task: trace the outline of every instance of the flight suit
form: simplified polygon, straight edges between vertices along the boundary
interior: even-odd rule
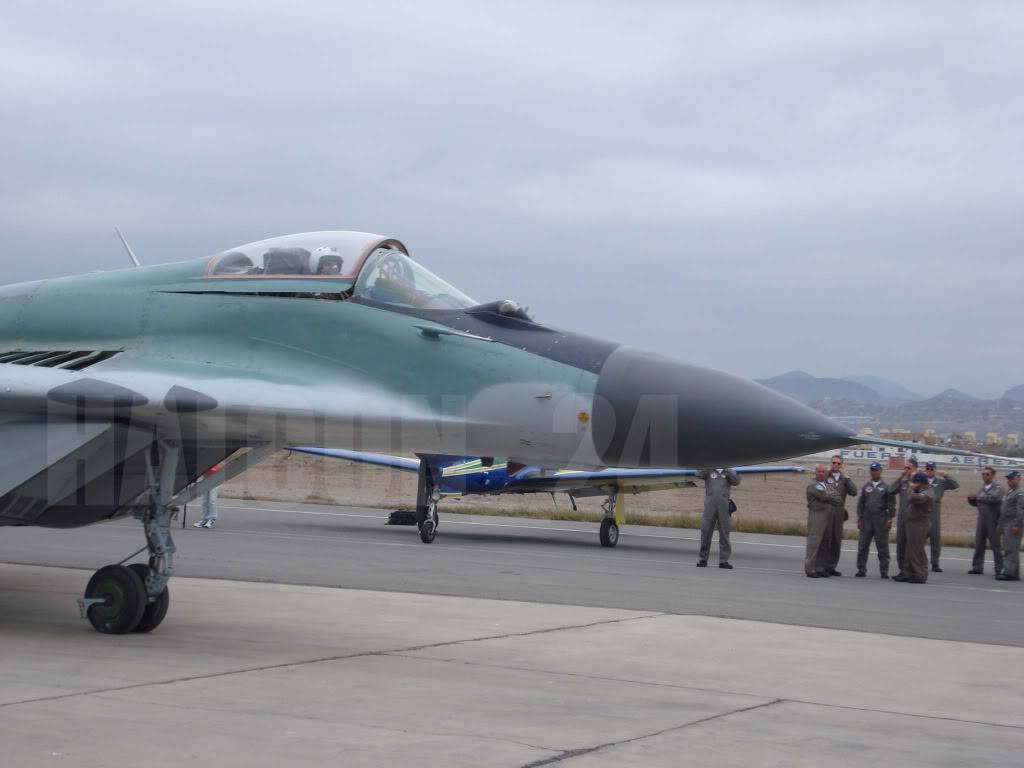
[[[895,513],[895,499],[884,480],[875,481],[869,480],[861,489],[857,505],[858,526],[860,530],[858,545],[857,562],[858,572],[863,572],[866,568],[871,544],[874,540],[880,567],[880,574],[884,576],[888,574],[890,559],[889,540],[889,529],[885,524],[891,521]]]
[[[994,482],[982,487],[975,495],[975,500],[968,499],[969,503],[977,508],[977,514],[975,538],[975,547],[972,564],[972,570],[979,572],[983,571],[985,551],[988,544],[992,547],[996,575],[1002,572],[1003,562],[998,523],[1004,492],[1003,487]]]
[[[844,522],[849,517],[845,508],[846,496],[856,496],[858,492],[856,486],[850,478],[841,473],[830,473],[825,480],[826,484],[834,486],[837,490],[839,505],[834,509],[828,532],[828,557],[826,570],[834,573],[840,559],[842,543]],[[838,478],[834,475],[838,474]]]
[[[898,572],[905,573],[905,561],[906,539],[905,524],[908,499],[911,492],[911,484],[908,476],[902,476],[889,485],[889,492],[896,499],[898,511],[896,517],[896,556]]]
[[[804,574],[810,576],[827,573],[830,556],[828,535],[836,508],[841,506],[842,502],[837,485],[829,485],[823,481],[814,481],[806,489],[808,516],[808,526]]]
[[[1000,515],[1000,528],[1003,556],[1003,575],[1016,579],[1020,577],[1019,568],[1022,534],[1021,529],[1024,524],[1024,489],[1020,487],[1016,489],[1008,489],[1003,498]]]
[[[905,531],[905,575],[908,581],[916,583],[923,583],[927,581],[929,566],[925,545],[930,529],[930,517],[934,507],[934,495],[930,487],[921,491],[909,493],[904,525]]]
[[[706,469],[698,471],[697,476],[705,482],[705,498],[702,522],[699,558],[700,562],[706,562],[709,556],[713,532],[717,526],[719,533],[719,564],[727,563],[731,554],[729,502],[730,496],[730,488],[738,485],[740,481],[739,475],[732,469]]]
[[[930,480],[930,486],[934,496],[934,507],[931,518],[930,543],[931,564],[933,568],[938,566],[941,553],[941,508],[943,496],[946,491],[959,489],[960,485],[955,478],[948,476],[944,477],[936,476]]]

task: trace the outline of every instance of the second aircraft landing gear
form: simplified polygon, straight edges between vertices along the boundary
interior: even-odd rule
[[[425,459],[421,457],[418,478],[416,513],[416,522],[422,542],[428,544],[434,541],[439,523],[437,507],[440,496],[437,492],[429,467]]]
[[[437,499],[431,498],[427,506],[423,521],[419,523],[419,532],[422,543],[433,543],[439,523],[439,518],[437,510]]]
[[[144,510],[135,516],[144,524],[149,555],[148,564],[110,565],[99,569],[89,581],[83,599],[78,600],[82,614],[98,632],[109,634],[144,633],[154,630],[165,618],[169,605],[168,581],[173,573],[173,556],[176,548],[170,533],[171,520],[176,509],[170,505],[177,467],[177,446],[169,443],[159,443],[159,480],[150,462],[149,467],[150,497]]]
[[[614,547],[618,543],[619,533],[619,527],[613,518],[606,517],[602,521],[600,528],[600,541],[602,546],[607,547]]]
[[[619,539],[619,526],[625,522],[624,509],[621,493],[618,487],[610,490],[606,499],[601,505],[604,512],[604,517],[601,523],[599,535],[601,546],[606,547],[615,547]]]

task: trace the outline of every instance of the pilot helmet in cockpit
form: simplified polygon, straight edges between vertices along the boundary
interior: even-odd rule
[[[310,265],[312,274],[317,275],[337,275],[341,273],[343,266],[343,259],[336,249],[330,246],[320,246],[312,251]]]

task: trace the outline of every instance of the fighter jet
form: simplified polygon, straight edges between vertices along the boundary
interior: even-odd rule
[[[602,507],[604,513],[599,530],[599,541],[604,548],[617,546],[621,526],[625,524],[625,495],[695,486],[698,470],[652,468],[638,469],[608,468],[601,470],[566,470],[548,471],[541,467],[520,465],[499,460],[485,460],[479,457],[425,456],[413,458],[331,448],[295,447],[294,452],[345,460],[419,474],[420,480],[417,497],[417,513],[412,522],[418,526],[420,538],[426,544],[434,541],[439,523],[438,504],[445,497],[459,497],[467,495],[492,495],[550,493],[566,493],[575,511],[577,498],[605,497]],[[738,474],[771,474],[804,472],[805,467],[793,465],[754,465],[734,468]],[[404,517],[393,513],[392,520]]]
[[[179,506],[242,472],[280,447],[305,445],[385,452],[507,457],[507,461],[549,468],[708,467],[743,464],[807,454],[857,442],[850,429],[758,384],[671,358],[547,327],[510,300],[479,303],[412,260],[400,240],[361,232],[322,231],[264,240],[184,262],[0,287],[0,437],[6,449],[0,462],[0,525],[73,528],[130,515],[144,527],[148,563],[102,567],[92,576],[80,605],[85,617],[102,633],[149,632],[164,619],[175,550],[170,521]],[[497,285],[502,265],[487,263]]]

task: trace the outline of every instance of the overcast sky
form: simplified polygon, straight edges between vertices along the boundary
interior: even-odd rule
[[[1024,381],[1024,163],[1024,5],[1013,3],[744,4],[702,3],[336,3],[32,3],[7,0],[0,25],[0,255],[4,283],[127,265],[112,228],[119,224],[146,264],[192,258],[276,234],[316,229],[359,229],[399,237],[419,260],[480,301],[514,297],[543,322],[651,349],[753,378],[799,368],[819,375],[878,374],[930,395],[949,386],[990,397]]]

